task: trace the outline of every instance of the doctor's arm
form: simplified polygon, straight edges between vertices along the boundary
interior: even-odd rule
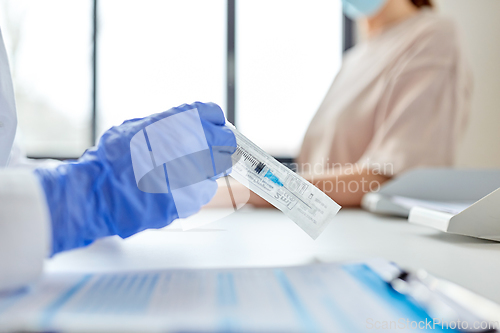
[[[43,266],[43,260],[49,255],[51,226],[50,225],[50,216],[45,201],[45,196],[37,178],[32,172],[26,169],[0,169],[0,291],[17,289],[36,280],[41,273]]]
[[[130,120],[107,131],[101,138],[98,145],[84,153],[78,161],[64,163],[54,167],[39,168],[33,173],[23,170],[0,170],[0,290],[14,289],[30,283],[40,274],[44,258],[68,250],[88,245],[99,238],[115,235],[125,238],[146,229],[164,227],[176,219],[194,214],[213,197],[217,189],[216,179],[232,167],[231,155],[236,150],[236,140],[231,130],[224,126],[225,120],[222,110],[215,104],[195,103],[174,108],[164,112],[140,119]]]

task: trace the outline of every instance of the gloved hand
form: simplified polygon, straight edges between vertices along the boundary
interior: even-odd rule
[[[197,103],[185,105],[143,118],[130,120],[105,132],[97,146],[86,151],[79,160],[60,165],[55,168],[40,168],[35,171],[41,182],[49,208],[52,222],[52,254],[87,245],[104,236],[118,235],[124,238],[148,228],[162,228],[178,218],[192,215],[211,200],[217,189],[216,179],[226,172],[230,172],[232,155],[236,149],[236,140],[231,130],[224,126],[225,120],[222,110],[216,104]]]

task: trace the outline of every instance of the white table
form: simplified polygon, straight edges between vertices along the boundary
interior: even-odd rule
[[[500,304],[500,243],[463,236],[447,234],[423,227],[408,224],[405,219],[377,216],[360,210],[344,209],[339,213],[320,237],[315,242],[290,220],[277,210],[249,210],[239,211],[221,220],[198,229],[183,232],[178,224],[159,230],[149,230],[124,240],[114,237],[101,240],[86,248],[63,253],[47,261],[46,272],[107,272],[177,268],[257,267],[262,266],[283,266],[377,257],[383,257],[409,269],[423,268],[436,275],[457,283]]]

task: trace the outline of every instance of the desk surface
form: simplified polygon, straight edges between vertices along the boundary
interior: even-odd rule
[[[424,268],[431,273],[461,285],[500,304],[500,286],[497,281],[500,271],[500,243],[463,236],[447,234],[424,227],[408,224],[405,219],[378,216],[359,210],[342,209],[316,242],[279,211],[270,209],[254,210],[249,209],[239,211],[204,227],[185,232],[175,223],[167,228],[142,232],[125,240],[115,237],[100,240],[88,247],[60,254],[46,262],[46,272],[100,272],[181,268],[249,267],[268,266],[285,266],[344,260],[352,260],[379,257],[394,261],[402,267],[410,269]]]

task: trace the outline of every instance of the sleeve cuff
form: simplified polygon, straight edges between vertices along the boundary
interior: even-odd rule
[[[24,286],[36,280],[42,272],[44,259],[48,257],[51,242],[50,229],[50,217],[43,190],[38,180],[32,171],[20,169],[0,169],[0,290],[13,290]]]

